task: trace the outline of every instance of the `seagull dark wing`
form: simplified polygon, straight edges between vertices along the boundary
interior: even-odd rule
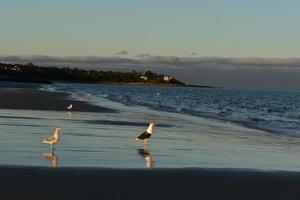
[[[145,132],[143,133],[137,137],[138,138],[136,139],[143,140],[147,139],[151,137],[151,135],[152,134]]]

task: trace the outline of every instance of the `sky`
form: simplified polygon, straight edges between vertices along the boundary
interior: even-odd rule
[[[24,1],[16,0],[0,0],[0,23],[2,27],[0,35],[0,54],[4,55],[19,54],[65,56],[111,56],[120,51],[126,51],[131,55],[146,53],[158,55],[188,56],[194,53],[201,56],[266,57],[297,57],[300,50],[300,28],[299,24],[300,18],[300,1],[296,0],[83,0],[28,0]]]
[[[299,24],[300,18],[300,1],[296,0],[84,0],[28,0],[24,1],[18,0],[0,0],[0,56],[29,56],[42,55],[56,57],[66,57],[70,56],[81,57],[91,56],[96,57],[116,57],[135,59],[140,59],[146,57],[175,57],[183,59],[187,57],[209,58],[246,58],[252,57],[267,58],[286,58],[287,63],[281,63],[282,70],[299,73],[297,68],[288,69],[289,58],[299,57],[300,47],[300,28]],[[163,70],[168,71],[174,70],[171,65],[164,65]],[[231,78],[224,75],[224,85],[229,86],[226,82]],[[234,74],[241,69],[235,66],[231,73]],[[191,79],[191,83],[200,83],[196,78]],[[216,81],[204,81],[208,84],[214,84]],[[143,68],[147,67],[151,68],[149,61]],[[265,64],[260,67],[266,73]],[[211,68],[215,70],[222,70],[222,67]],[[255,63],[255,71],[259,70],[256,65],[261,63]],[[203,72],[202,68],[197,68],[199,73]],[[231,85],[242,83],[243,78],[238,82]],[[268,78],[273,81],[279,77]],[[251,85],[255,86],[256,81],[252,81]],[[185,66],[189,69],[193,66]],[[154,59],[156,63],[159,59]]]

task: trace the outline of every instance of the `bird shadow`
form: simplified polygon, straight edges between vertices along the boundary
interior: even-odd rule
[[[49,152],[42,152],[41,155],[43,157],[50,161],[51,166],[55,168],[56,166],[57,168],[58,162],[58,157],[55,153],[55,150],[53,149]]]
[[[136,149],[136,151],[139,155],[145,159],[145,164],[146,168],[152,168],[154,165],[153,159],[151,153],[146,149]]]

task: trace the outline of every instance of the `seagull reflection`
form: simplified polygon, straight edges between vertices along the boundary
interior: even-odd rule
[[[146,168],[152,168],[154,165],[152,158],[152,156],[148,150],[146,149],[137,149],[137,151],[136,149],[137,153],[145,159],[146,163],[145,166],[146,164]]]
[[[42,156],[47,159],[51,162],[52,167],[57,167],[58,161],[58,155],[57,157],[54,150],[51,150],[51,152],[45,152],[41,153],[41,157]]]
[[[72,116],[72,112],[71,111],[67,111],[67,115],[71,118]]]

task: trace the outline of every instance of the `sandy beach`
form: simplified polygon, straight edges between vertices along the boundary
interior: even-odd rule
[[[162,112],[151,110],[141,107],[128,107],[102,99],[99,105],[73,99],[66,93],[41,91],[28,88],[24,89],[1,89],[0,94],[0,124],[1,128],[0,155],[1,197],[8,199],[90,199],[94,198],[113,199],[263,199],[296,199],[299,195],[300,176],[299,169],[299,139],[273,135],[268,133],[239,126],[175,113]],[[50,151],[49,146],[40,144],[40,139],[52,133],[56,126],[62,127],[62,137],[54,151]],[[135,141],[135,137],[144,130],[152,119],[158,123],[146,150],[141,142]],[[73,113],[68,113],[64,107],[70,103],[76,105]]]
[[[218,170],[212,169],[181,169],[147,170],[108,169],[86,168],[61,168],[57,169],[41,168],[0,167],[1,184],[1,198],[12,199],[66,199],[142,199],[146,200],[157,199],[240,199],[248,200],[257,199],[298,199],[299,195],[300,174],[288,172],[273,172]]]
[[[62,111],[66,111],[66,107],[72,103],[74,106],[73,111],[89,112],[113,112],[114,110],[102,107],[89,104],[83,101],[74,100],[66,99],[70,96],[66,93],[56,92],[51,92],[35,90],[25,89],[2,89],[0,92],[0,108],[7,109],[16,109],[39,110],[45,110]]]
[[[177,0],[130,0],[116,1],[100,0],[74,1],[70,0],[56,1],[11,1],[0,2],[0,20],[1,24],[0,43],[0,200],[230,200],[300,200],[300,46],[299,39],[300,1],[229,0],[225,1]]]

